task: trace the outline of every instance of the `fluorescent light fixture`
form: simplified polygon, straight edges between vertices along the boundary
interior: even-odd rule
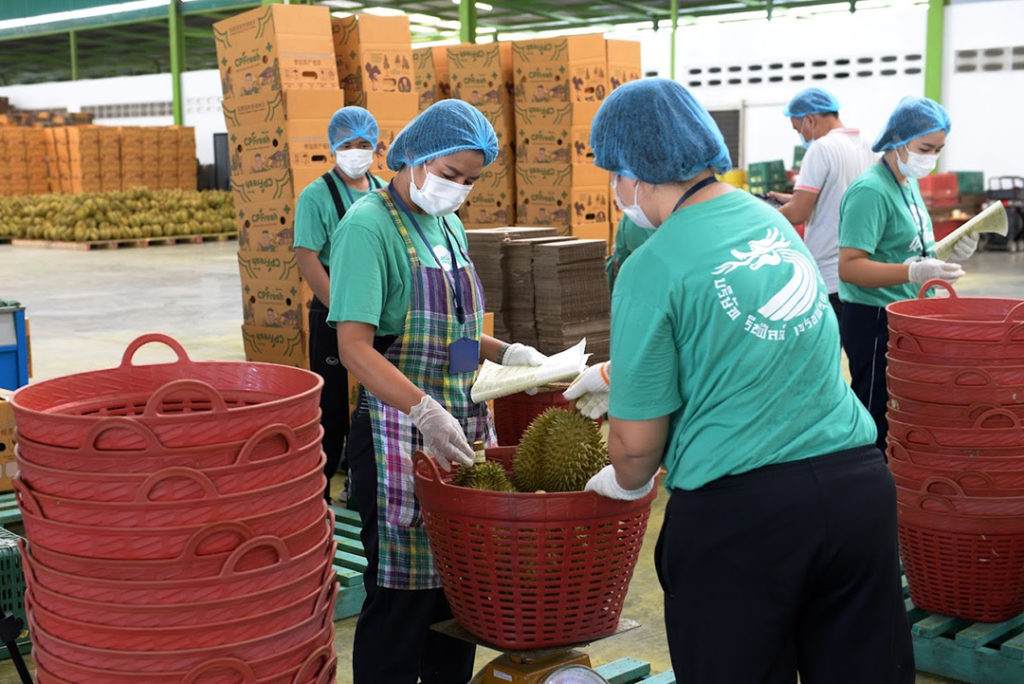
[[[489,4],[481,2],[474,3],[477,10],[486,11],[493,11],[493,6]],[[452,0],[452,4],[458,5],[461,4],[461,0]]]
[[[90,8],[51,13],[28,17],[0,21],[0,30],[42,25],[59,22],[96,17],[125,12],[135,11],[168,6],[170,0],[135,0],[128,2],[117,3]]]
[[[405,14],[405,12],[399,9],[383,7],[369,7],[362,10],[363,13],[381,16],[401,16]]]

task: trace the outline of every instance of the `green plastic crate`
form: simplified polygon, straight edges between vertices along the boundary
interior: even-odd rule
[[[21,653],[27,653],[31,647],[28,631],[28,624],[24,604],[25,584],[18,544],[19,536],[5,529],[0,528],[0,608],[6,613],[12,613],[21,619],[24,624],[23,630],[17,641],[18,648]],[[6,659],[11,656],[6,647],[0,643],[0,659]]]
[[[984,179],[984,173],[977,171],[958,171],[954,172],[957,177],[959,190],[960,194],[985,194]]]
[[[806,152],[806,148],[801,145],[794,146],[793,161],[793,169],[798,171],[801,167],[802,163],[802,159],[804,158]]]

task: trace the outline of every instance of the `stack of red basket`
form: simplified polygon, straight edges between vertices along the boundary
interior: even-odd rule
[[[935,280],[924,286],[918,299],[894,303],[887,307],[890,337],[888,359],[888,455],[898,492],[900,549],[913,603],[920,608],[955,617],[986,622],[1003,621],[1024,612],[1024,299],[959,298],[948,284]],[[950,298],[923,298],[928,289],[937,285],[947,288]]]
[[[322,379],[308,371],[271,364],[191,361],[177,342],[163,335],[146,335],[132,342],[118,368],[73,375],[29,385],[13,396],[18,438],[19,479],[14,482],[28,540],[22,547],[27,607],[39,682],[327,682],[335,679],[333,608],[335,594],[333,521],[325,503],[319,403]],[[160,340],[179,356],[175,363],[136,365],[132,360],[139,346]]]

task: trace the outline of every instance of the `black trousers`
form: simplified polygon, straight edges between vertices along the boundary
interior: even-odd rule
[[[851,376],[851,387],[862,403],[867,408],[875,422],[878,433],[876,445],[885,453],[887,432],[886,407],[888,400],[886,377],[888,336],[887,317],[885,308],[846,302],[843,305],[843,317],[840,323],[841,343],[848,357]]]
[[[353,643],[353,684],[462,684],[472,679],[475,654],[475,645],[448,637],[429,629],[429,625],[452,618],[451,610],[442,590],[398,590],[377,586],[378,552],[378,525],[376,465],[369,415],[362,398],[353,416],[348,452],[351,482],[362,524],[361,537],[367,562],[363,578],[366,595],[357,623]]]
[[[309,342],[311,370],[323,378],[324,384],[320,397],[321,421],[324,430],[323,447],[326,457],[324,472],[327,479],[325,497],[330,499],[330,480],[338,470],[349,429],[350,412],[348,398],[348,373],[339,358],[337,338],[337,331],[327,324],[328,308],[314,296],[309,313],[310,338]]]
[[[841,322],[842,318],[842,312],[843,304],[839,298],[838,293],[829,294],[829,302],[833,309],[836,316],[837,320]]]
[[[796,684],[798,671],[801,684],[913,684],[915,676],[912,642],[902,595],[897,547],[895,486],[881,453],[871,446],[804,460],[765,467],[745,474],[722,478],[694,491],[675,490],[669,500],[654,558],[663,590],[665,619],[673,670],[679,684]]]

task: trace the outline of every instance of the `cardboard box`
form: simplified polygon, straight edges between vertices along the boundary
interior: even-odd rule
[[[582,187],[605,186],[610,187],[610,173],[591,164],[533,164],[521,163],[516,165],[516,185],[572,187]]]
[[[245,353],[247,361],[275,363],[309,369],[307,335],[301,330],[259,326],[244,324],[241,326]]]
[[[577,225],[571,226],[571,236],[581,239],[600,239],[609,242],[610,234],[609,229],[610,227],[608,223],[592,223],[594,224]]]
[[[338,78],[330,32],[330,13],[327,7],[273,4],[251,10],[214,24],[214,35],[224,98],[257,96],[270,101],[279,90],[337,90]]]
[[[459,211],[460,218],[467,229],[471,229],[514,225],[516,218],[516,194],[511,175],[507,175],[508,182],[490,187],[481,187],[479,183],[474,184],[473,190]]]
[[[514,82],[512,51],[512,42],[499,42],[481,45],[469,44],[448,47],[448,63],[452,97],[463,100],[475,106],[500,104],[511,105],[513,100]]]
[[[159,156],[161,161],[166,160],[176,162],[178,155],[178,143],[179,135],[176,129],[172,128],[157,128]]]
[[[538,103],[555,102],[600,103],[608,93],[607,60],[605,41],[602,36],[595,34],[513,42],[513,63],[515,78],[515,102],[520,103],[533,102]]]
[[[420,48],[413,50],[413,61],[414,91],[417,97],[418,109],[422,111],[436,102],[450,97],[451,89],[448,64],[447,47],[443,46]]]
[[[505,154],[510,156],[510,162],[513,163],[511,157],[514,153],[514,147],[516,142],[515,111],[513,105],[501,103],[502,104],[490,104],[478,106],[477,109],[488,119],[495,131],[499,147]]]
[[[606,43],[606,49],[609,83],[609,92],[630,81],[642,78],[641,45],[639,41],[635,41],[608,39]]]
[[[609,222],[608,205],[611,188],[608,183],[588,185],[574,183],[571,169],[551,174],[538,173],[538,170],[555,170],[554,167],[518,166],[516,183],[517,193],[516,213],[518,225],[556,226],[567,228],[571,225],[578,225]]]
[[[308,310],[308,299],[304,294],[304,283],[297,276],[290,280],[269,280],[269,281],[242,279],[243,309],[244,324],[275,328],[302,329]]]
[[[18,473],[17,463],[15,457],[16,432],[13,408],[10,403],[13,391],[5,389],[0,389],[0,492],[8,492],[13,490],[11,481]]]
[[[240,275],[243,281],[271,281],[275,280],[292,281],[301,276],[294,252],[279,252],[239,251],[237,255],[239,266]]]
[[[45,153],[47,145],[47,137],[44,129],[40,128],[24,128],[23,133],[24,144],[27,154],[34,154]]]
[[[345,91],[346,104],[362,106],[363,94],[376,92],[408,94],[416,108],[417,97],[413,91],[413,58],[408,17],[404,15],[387,17],[367,14],[331,19],[332,38],[340,87]]]
[[[610,185],[583,187],[573,187],[570,193],[572,208],[570,223],[574,228],[582,226],[604,226],[604,233],[602,239],[608,240],[609,213],[607,208],[611,191]]]
[[[234,198],[238,225],[240,251],[269,253],[292,252],[293,234],[295,197],[291,195],[266,203],[247,203],[240,201],[236,193]]]
[[[294,119],[281,126],[271,126],[262,125],[235,128],[228,133],[231,153],[232,182],[275,176],[281,170],[294,172],[302,168],[311,168],[317,171],[316,176],[328,171],[334,164],[327,137],[328,119]],[[296,195],[305,186],[296,183]]]

